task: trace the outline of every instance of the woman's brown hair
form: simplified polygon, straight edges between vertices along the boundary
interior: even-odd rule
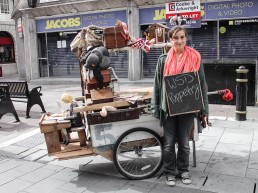
[[[176,25],[178,26],[175,26],[171,29],[168,31],[168,38],[172,38],[176,33],[182,30],[183,31],[184,31],[186,38],[188,34],[187,33],[186,29],[184,27],[180,26]]]

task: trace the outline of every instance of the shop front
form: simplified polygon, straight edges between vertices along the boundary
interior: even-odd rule
[[[79,15],[74,15],[62,17],[56,17],[40,19],[36,19],[36,31],[38,35],[39,59],[40,73],[40,77],[79,77],[79,65],[78,61],[77,54],[71,51],[70,45],[74,38],[81,29],[90,25],[102,27],[115,26],[116,20],[120,20],[127,23],[127,16],[125,10],[118,10],[120,11],[104,12],[87,14]],[[118,77],[123,78],[128,78],[128,51],[124,51],[122,52],[110,52],[111,58],[111,67],[113,67]]]
[[[225,2],[202,3],[201,6],[202,19],[200,28],[188,28],[188,39],[187,44],[196,49],[201,53],[202,59],[207,76],[206,78],[209,85],[209,90],[216,90],[228,88],[232,89],[232,90],[235,95],[236,75],[235,71],[240,65],[245,65],[249,68],[248,97],[248,105],[255,105],[256,99],[257,72],[258,46],[258,11],[258,2],[253,0],[249,1],[237,0],[238,1]],[[165,7],[156,7],[154,8],[148,8],[140,9],[140,21],[141,29],[144,30],[151,24],[156,23],[166,23],[165,18]],[[156,63],[161,52],[161,49],[152,49],[153,54],[143,54],[143,77],[154,77]],[[216,96],[209,97],[210,103],[225,103],[220,100],[216,100]],[[235,104],[235,99],[234,101],[230,104]]]

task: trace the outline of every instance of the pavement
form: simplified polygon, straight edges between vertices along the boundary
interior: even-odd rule
[[[207,128],[200,134],[199,139],[196,143],[197,157],[197,167],[193,167],[192,150],[190,157],[190,174],[193,180],[192,185],[184,185],[178,180],[175,187],[169,187],[164,184],[163,168],[154,176],[145,180],[128,180],[119,173],[112,162],[98,155],[60,161],[52,157],[48,156],[44,135],[40,133],[38,122],[41,116],[41,111],[40,107],[36,105],[32,107],[30,114],[31,118],[25,120],[25,115],[26,103],[13,102],[21,122],[15,123],[15,118],[10,114],[4,115],[0,121],[0,193],[95,193],[164,193],[168,192],[179,193],[258,193],[256,186],[258,182],[258,106],[247,106],[247,121],[235,121],[235,111],[236,107],[232,105],[218,105],[210,104],[210,120],[213,124],[212,127]],[[72,94],[74,96],[81,96],[80,84],[77,84],[78,81],[68,81],[64,82],[59,80],[42,79],[29,83],[29,88],[42,85],[42,99],[45,107],[48,112],[56,112],[58,108],[55,100],[59,98],[65,92]],[[116,89],[124,90],[152,86],[152,80],[142,80],[139,82],[121,81],[120,86]],[[0,80],[12,80],[18,77],[5,77]],[[49,85],[40,83],[49,81]]]

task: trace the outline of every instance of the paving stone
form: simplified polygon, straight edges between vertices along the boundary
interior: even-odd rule
[[[54,157],[47,155],[37,160],[37,162],[43,163],[46,164],[51,162],[57,159],[54,158]]]
[[[216,147],[218,143],[220,138],[216,136],[200,136],[199,140],[196,144],[196,149],[201,150],[214,151],[214,150]]]
[[[220,120],[216,120],[213,125],[213,126],[218,127],[226,128],[230,128],[234,129],[239,128],[240,122],[236,121],[237,122],[232,121]]]
[[[246,122],[247,121],[241,121],[240,124],[239,129],[249,130],[250,129],[251,130],[258,131],[257,124],[256,125],[254,121],[250,121]]]
[[[29,187],[23,190],[26,192],[31,193],[49,193],[60,187],[64,184],[65,184],[65,181],[58,180],[51,178],[47,178],[37,183],[32,185]]]
[[[32,149],[29,149],[26,151],[19,154],[21,157],[22,158],[23,158],[32,154],[40,150],[35,148],[34,148],[30,148]]]
[[[248,167],[248,168],[257,169],[258,169],[258,146],[252,146],[249,160]]]
[[[37,149],[43,149],[47,150],[46,142],[44,140],[44,142],[34,147]]]
[[[75,192],[71,192],[59,189],[56,189],[51,192],[52,193],[73,193]]]
[[[196,149],[196,158],[197,162],[208,163],[213,153],[213,151],[203,150]],[[193,156],[191,151],[191,153],[189,159],[192,163],[193,160]]]
[[[246,177],[249,178],[255,179],[258,180],[258,169],[252,169],[248,168],[247,170]]]
[[[159,182],[159,184],[155,184],[157,185],[148,193],[173,193],[171,192],[176,193],[181,193],[185,190],[183,189],[185,188],[176,186],[174,187],[170,187],[165,184],[164,179],[165,178],[162,178],[162,182]]]
[[[88,156],[90,157],[84,156],[86,157],[80,157],[75,159],[61,160],[56,159],[48,163],[49,164],[65,167],[77,169],[83,169],[84,166],[91,162],[94,158],[94,156]]]
[[[13,170],[9,170],[0,174],[0,186],[17,178],[25,174],[25,172],[17,171]]]
[[[189,171],[191,171],[204,172],[205,168],[206,168],[208,163],[205,163],[199,162],[197,160],[196,167],[193,167],[193,162],[190,162],[189,167]]]
[[[43,168],[49,170],[55,171],[56,172],[60,171],[64,169],[64,167],[53,165],[48,164],[42,167]]]
[[[9,160],[4,162],[3,161],[0,165],[0,173],[10,170],[21,165],[25,163],[25,161],[17,159],[18,160],[12,159]]]
[[[116,176],[121,176],[117,169],[116,168],[113,162],[110,161],[105,158],[104,158],[100,156],[95,156],[92,161],[85,165],[81,169],[85,170],[85,171],[98,173],[107,175]]]
[[[254,132],[254,131],[250,129],[246,130],[248,129],[239,129],[241,128],[237,129],[234,129],[226,128],[223,134],[224,135],[233,135],[235,137],[244,137],[242,136],[246,137],[250,137],[253,138]]]
[[[3,156],[0,155],[0,164],[9,160],[10,160],[9,157]]]
[[[216,156],[225,157],[229,157],[240,158],[246,160],[248,160],[250,152],[251,145],[243,145],[233,144],[219,143],[215,150],[213,155]]]
[[[33,153],[23,158],[23,159],[31,161],[35,161],[47,155],[49,153],[45,150],[40,150],[38,151]]]
[[[254,133],[254,139],[257,139],[258,141],[258,130],[255,130]],[[257,127],[257,125],[253,125],[256,126]],[[258,128],[257,128],[257,129],[258,129]]]
[[[252,146],[256,146],[257,148],[258,144],[258,139],[253,139],[252,144]]]
[[[94,186],[98,182],[104,182],[108,180],[109,178],[113,178],[108,176],[91,173],[85,173],[83,174],[78,176],[72,179],[65,184],[61,187],[59,189],[70,191],[77,193],[82,192]],[[97,188],[101,188],[103,192],[107,187],[106,187],[100,183]],[[118,181],[114,182],[117,183],[117,182]]]
[[[82,171],[70,168],[63,168],[65,169],[61,170],[53,175],[52,174],[51,178],[65,181],[69,181],[74,178],[82,174],[85,171]]]
[[[9,182],[1,186],[0,187],[0,192],[3,193],[16,193],[22,191],[28,187],[32,185],[32,183],[16,179],[14,180]],[[38,191],[36,192],[38,193]]]
[[[226,157],[218,157],[212,156],[212,157],[205,170],[205,172],[215,173],[232,175],[236,176],[245,177],[248,164],[248,161],[244,161],[243,159],[232,158]]]
[[[148,189],[136,186],[130,185],[126,185],[124,186],[117,191],[115,192],[124,193],[147,193],[151,190],[149,189]],[[90,193],[92,189],[90,188],[88,192],[86,189],[85,193]],[[100,189],[98,188],[95,189],[93,189],[93,193],[97,189],[97,191]],[[107,192],[107,193],[111,193],[114,191],[109,191],[111,192]]]
[[[209,118],[210,120],[214,120],[215,123],[217,120],[225,120],[228,118],[225,116],[216,116],[210,115]]]
[[[21,156],[19,155],[17,155],[28,150],[28,148],[15,146],[9,145],[11,146],[7,146],[0,149],[0,153],[1,155],[5,155],[11,157],[21,158]]]
[[[25,162],[21,165],[15,168],[14,169],[18,171],[26,172],[30,172],[44,166],[43,164],[34,162],[27,161],[23,161]]]
[[[114,190],[119,189],[130,182],[127,178],[121,177],[115,177],[103,176],[102,180],[99,180],[95,185],[94,183],[94,187],[106,187],[110,189],[110,190]],[[89,175],[85,174],[87,173],[83,174],[83,176]],[[142,187],[142,183],[141,185],[138,185]],[[134,182],[136,182],[135,180]]]
[[[226,128],[220,140],[221,143],[240,144],[245,145],[251,145],[253,137],[253,130],[235,129],[230,129]]]
[[[252,193],[253,191],[254,184],[253,180],[250,179],[233,176],[226,175],[214,174],[210,173],[208,176],[208,178],[205,184],[201,189],[202,190],[208,191],[212,191],[216,190],[216,192],[221,193]]]
[[[210,191],[197,190],[193,189],[188,189],[186,187],[182,193],[217,193],[213,191],[212,192]]]
[[[146,181],[138,180],[135,181],[131,180],[132,181],[127,181],[129,182],[125,185],[131,186],[135,186],[147,189],[153,189],[156,184],[155,183],[151,183]]]
[[[201,136],[212,136],[213,138],[213,136],[217,137],[215,136],[220,137],[222,135],[225,129],[226,128],[212,126],[210,127],[206,127],[208,128],[203,129],[202,133],[198,134]]]
[[[35,183],[36,183],[56,173],[54,172],[56,171],[50,170],[45,169],[47,168],[39,168],[20,177],[19,178],[19,179],[30,182]]]

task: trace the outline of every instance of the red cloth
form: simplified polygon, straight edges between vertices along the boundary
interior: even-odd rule
[[[227,101],[231,101],[233,99],[233,95],[229,89],[225,89],[225,92],[223,96],[222,95],[223,100]]]
[[[177,62],[176,61],[176,57],[174,49],[173,50],[173,46],[168,53],[165,63],[164,70],[164,76],[165,76],[182,73],[182,69],[184,73],[189,72],[198,71],[200,67],[201,57],[200,53],[196,50],[190,47],[186,46],[184,51],[179,58]]]

